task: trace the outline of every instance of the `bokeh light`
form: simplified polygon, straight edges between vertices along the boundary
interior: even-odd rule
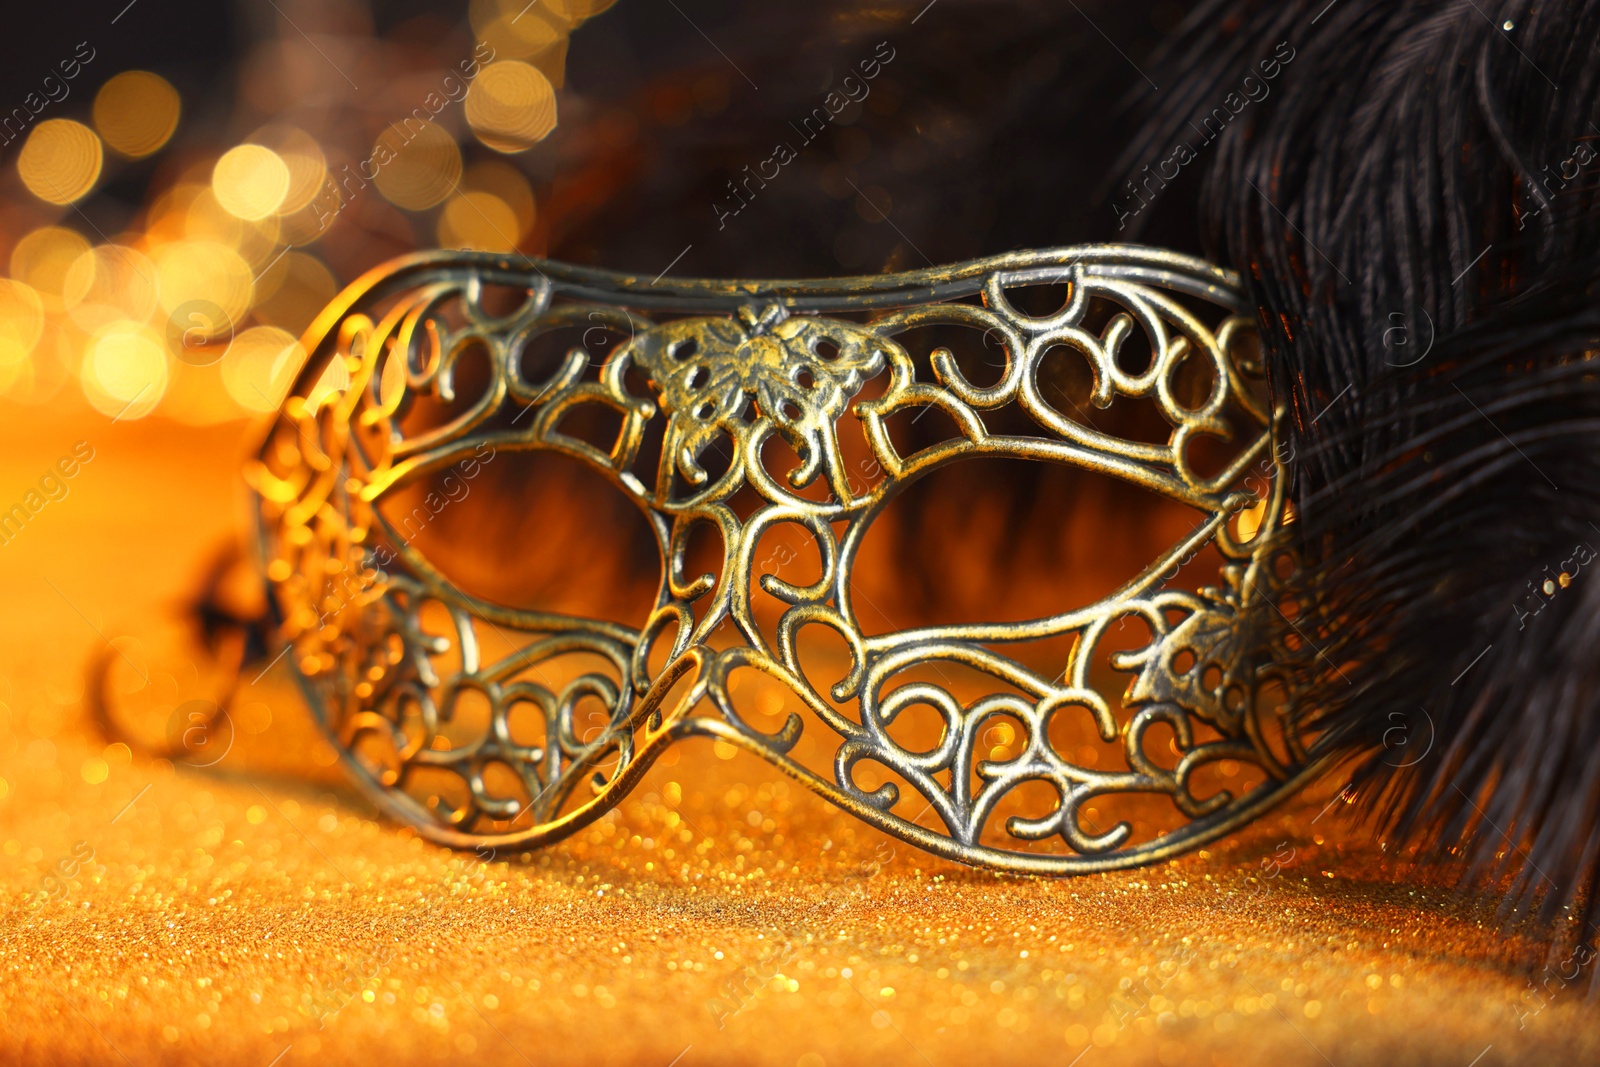
[[[103,244],[82,253],[68,269],[63,280],[63,302],[73,322],[89,334],[118,322],[127,321],[141,324],[148,321],[158,307],[158,287],[156,266],[141,251],[125,245]]]
[[[0,393],[11,400],[27,404],[41,404],[53,398],[76,374],[76,360],[82,338],[74,331],[65,329],[47,317],[40,337],[29,358],[7,364],[0,372]]]
[[[305,353],[294,336],[287,331],[273,326],[255,326],[236,336],[220,364],[223,383],[229,395],[244,409],[254,412],[269,412],[275,410],[281,402],[304,359]]]
[[[166,144],[177,128],[181,106],[179,94],[166,79],[148,71],[134,70],[120,73],[106,82],[95,96],[92,112],[94,125],[107,146],[122,156],[137,159],[153,154]]]
[[[475,164],[467,169],[460,186],[462,191],[480,191],[492,193],[512,209],[516,216],[519,235],[532,230],[536,217],[536,199],[528,179],[511,163],[497,158]]]
[[[26,283],[38,293],[50,311],[62,311],[62,289],[67,272],[75,261],[90,248],[89,241],[72,229],[45,225],[23,236],[13,248],[10,260],[11,277]]]
[[[297,336],[303,332],[327,303],[337,294],[339,286],[333,275],[324,264],[313,256],[297,252],[288,252],[256,279],[256,303],[253,314],[263,324],[279,327]]]
[[[204,190],[209,194],[209,185],[202,185],[188,181],[181,181],[170,186],[154,197],[146,212],[145,225],[145,236],[149,242],[180,240],[188,237],[188,219],[190,209],[200,191]]]
[[[516,213],[501,199],[489,192],[471,191],[451,197],[440,214],[438,230],[440,247],[503,253],[515,250],[519,233]]]
[[[40,339],[45,323],[43,301],[32,287],[22,282],[0,278],[0,390],[7,389],[16,378],[25,373],[24,369]]]
[[[283,200],[276,209],[276,214],[287,215],[300,211],[310,204],[326,183],[327,169],[325,155],[316,140],[303,130],[293,126],[282,124],[274,124],[259,129],[249,137],[249,142],[270,148],[282,161],[289,172],[289,185]]]
[[[18,156],[17,166],[24,185],[37,197],[53,204],[68,204],[80,199],[90,191],[100,176],[103,164],[103,152],[100,139],[88,126],[70,119],[51,119],[41,123],[31,131]]]
[[[480,73],[468,91],[464,103],[466,117],[476,136],[486,147],[508,154],[525,151],[550,133],[557,123],[555,91],[550,79],[533,65],[517,60],[502,60],[488,65]]]
[[[329,178],[322,183],[305,206],[278,217],[281,240],[288,244],[297,246],[310,243],[322,237],[337,218],[343,206],[343,200],[337,186]]]
[[[232,323],[238,321],[250,307],[253,291],[252,271],[240,255],[231,248],[218,242],[201,240],[187,240],[165,244],[153,251],[152,256],[158,273],[159,301],[162,311],[169,317],[181,306],[201,300],[215,309],[213,316],[219,315]]]
[[[270,148],[257,144],[242,144],[231,149],[218,160],[213,171],[212,190],[221,206],[235,217],[249,221],[260,220],[276,213],[289,194],[292,174],[284,161]]]
[[[154,410],[166,390],[169,378],[168,361],[161,339],[142,323],[125,321],[113,323],[96,332],[84,354],[81,378],[86,397],[95,408],[120,420],[139,419]]]
[[[436,235],[440,246],[502,253],[516,250],[522,239],[532,228],[536,215],[535,198],[527,180],[516,168],[503,161],[492,160],[470,166],[463,178],[458,195],[452,196],[440,214]]]
[[[278,254],[279,222],[275,216],[269,215],[253,220],[244,219],[226,209],[211,187],[195,187],[187,202],[182,224],[182,236],[190,239],[215,241],[232,247],[252,266],[264,266]]]
[[[547,0],[531,5],[523,0],[473,0],[469,6],[469,17],[479,40],[493,49],[493,55],[503,60],[524,60],[541,71],[558,88],[564,84],[566,60],[570,37],[581,22],[611,7],[616,0]]]
[[[242,53],[237,84],[213,87],[193,80],[189,67],[103,70],[18,141],[17,176],[32,196],[0,221],[0,248],[9,247],[9,280],[0,285],[0,397],[34,403],[74,384],[96,409],[127,420],[154,412],[195,426],[253,415],[282,393],[281,370],[295,361],[296,341],[346,282],[387,257],[430,245],[499,253],[534,252],[547,237],[539,209],[556,156],[525,165],[512,158],[545,140],[554,130],[571,34],[615,0],[468,0],[468,40],[425,32],[426,18],[409,24],[406,51],[384,55],[395,76],[377,90],[357,94],[346,72],[360,80],[387,35],[374,24],[352,25],[334,62],[291,28],[280,27]],[[85,201],[113,182],[115,193],[64,218],[58,208]],[[194,352],[180,342],[202,321],[213,329]]]
[[[377,137],[371,158],[364,165],[368,173],[376,169],[375,181],[383,196],[398,207],[414,211],[427,209],[443,201],[460,180],[462,172],[460,151],[452,137],[438,124],[409,121],[403,126],[391,125]]]
[[[494,55],[503,59],[527,60],[540,67],[556,85],[562,81],[570,23],[546,4],[524,9],[498,3],[494,0],[475,0],[470,9],[480,38],[494,49]]]

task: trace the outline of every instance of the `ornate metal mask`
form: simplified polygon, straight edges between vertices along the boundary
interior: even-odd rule
[[[1235,276],[1189,257],[1137,247],[1096,246],[1021,253],[916,273],[810,282],[651,280],[558,264],[467,254],[416,255],[368,274],[338,298],[306,335],[310,355],[251,469],[275,620],[319,721],[355,779],[384,811],[446,846],[530,847],[555,842],[607,812],[678,740],[699,735],[757,754],[864,821],[926,850],[964,862],[1038,874],[1102,870],[1157,861],[1225,834],[1288,794],[1306,774],[1306,746],[1288,722],[1277,623],[1289,619],[1272,590],[1293,562],[1278,535],[1286,517],[1283,466]],[[931,471],[980,456],[1074,465],[1124,480],[1193,509],[1194,528],[1109,596],[1028,621],[864,632],[853,599],[851,572],[868,528],[898,493]],[[510,451],[556,452],[586,463],[629,498],[647,520],[663,564],[652,613],[629,624],[509,606],[465,591],[400,531],[384,504],[462,462]],[[1144,403],[1160,416],[1165,441],[1119,438],[1045,395],[1052,365],[1069,358],[1088,368],[1095,408]],[[762,570],[755,544],[778,523],[796,527],[816,546],[821,577],[801,584]],[[1002,354],[994,382],[976,385],[951,349],[917,344],[928,328],[968,332]],[[541,337],[577,327],[617,336],[600,361],[578,346],[535,376],[524,356]],[[955,424],[950,439],[905,456],[889,423],[899,413],[933,408]],[[783,685],[791,711],[764,726],[737,681],[754,671]],[[803,662],[801,632],[829,630],[846,650],[830,678]],[[719,535],[720,573],[685,574],[689,535],[700,526]],[[567,429],[575,412],[597,406],[621,426],[601,441]],[[1206,549],[1221,557],[1210,584],[1184,588],[1179,569]],[[477,400],[462,406],[457,374],[469,349],[484,364]],[[869,477],[846,461],[839,431],[850,422],[866,443]],[[1046,670],[1015,650],[1054,638],[1067,652]],[[1194,458],[1200,437],[1228,444],[1227,459],[1209,470]],[[911,708],[937,727],[916,743],[896,727]],[[1021,293],[1059,292],[1054,311],[1023,313]],[[577,709],[603,707],[601,728],[584,728]],[[752,606],[752,585],[780,605],[764,615]],[[487,295],[511,289],[521,304],[500,309]],[[787,470],[772,460],[772,441],[792,449]],[[799,759],[802,737],[825,758]]]

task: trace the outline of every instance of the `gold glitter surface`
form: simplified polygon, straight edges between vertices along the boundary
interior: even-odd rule
[[[280,667],[253,686],[226,757],[204,771],[145,759],[94,735],[83,707],[83,667],[109,638],[157,631],[216,544],[244,521],[235,463],[246,443],[239,425],[183,431],[151,421],[115,423],[86,411],[65,420],[11,412],[0,423],[0,489],[17,498],[81,439],[95,456],[0,552],[8,609],[0,618],[0,876],[6,893],[0,941],[0,1061],[30,1063],[410,1063],[761,1064],[806,1067],[862,1063],[963,1064],[1479,1064],[1594,1061],[1595,1014],[1560,958],[1545,966],[1527,940],[1502,933],[1490,902],[1459,898],[1364,840],[1325,789],[1208,851],[1151,869],[1052,882],[976,872],[917,853],[849,819],[751,758],[691,745],[658,767],[617,811],[565,845],[529,856],[447,853],[382,820],[340,778]]]

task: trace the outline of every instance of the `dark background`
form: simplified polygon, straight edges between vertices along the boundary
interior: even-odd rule
[[[690,245],[674,273],[802,275],[915,268],[1018,248],[1117,239],[1112,166],[1132,136],[1134,94],[1154,93],[1150,52],[1185,10],[1172,2],[1084,0],[1065,4],[970,0],[780,5],[710,0],[622,0],[573,32],[559,128],[547,141],[510,160],[533,178],[542,220],[529,252],[655,273]],[[199,0],[33,4],[0,44],[0,101],[21,101],[82,40],[98,51],[65,100],[39,117],[83,117],[98,85],[120,70],[143,67],[166,76],[182,93],[185,111],[174,148],[231,145],[241,57],[282,17],[267,0],[222,3]],[[713,204],[730,202],[726,181],[768,157],[779,138],[801,148],[789,125],[808,113],[882,40],[896,50],[864,106],[849,109],[722,230]],[[442,52],[471,49],[466,3],[376,3],[368,25],[377,37],[431,39]],[[79,206],[101,228],[111,233],[145,203],[164,154],[119,170]],[[1143,240],[1196,251],[1181,189],[1188,173],[1152,216]],[[12,186],[18,140],[0,150]],[[431,245],[431,228],[418,224],[414,244]]]

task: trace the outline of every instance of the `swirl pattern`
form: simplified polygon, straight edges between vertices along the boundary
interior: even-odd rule
[[[697,734],[759,754],[866,821],[925,849],[969,863],[1040,873],[1078,872],[1147,863],[1218,837],[1284,796],[1306,775],[1307,747],[1282,715],[1288,683],[1276,670],[1293,608],[1273,599],[1286,568],[1284,469],[1233,276],[1190,258],[1129,246],[1095,246],[1015,255],[912,274],[822,282],[647,281],[580,268],[459,254],[411,257],[362,278],[324,313],[307,336],[310,357],[252,466],[269,584],[281,631],[317,716],[357,779],[387,812],[445,845],[536,845],[558,840],[613,807],[670,744]],[[895,496],[927,473],[978,456],[1072,465],[1116,477],[1195,510],[1194,529],[1110,595],[1039,619],[864,632],[850,579],[865,535]],[[620,489],[646,518],[664,564],[652,612],[637,625],[512,607],[466,592],[401,534],[383,505],[457,465],[503,451],[555,452],[581,461]],[[1063,359],[1087,366],[1090,405],[1149,404],[1167,430],[1163,441],[1127,440],[1047,398],[1048,368]],[[814,582],[762,571],[757,544],[776,527],[799,530],[821,563]],[[1127,818],[1102,825],[1090,807],[1131,793],[1165,798],[1178,822],[1143,838]],[[784,685],[802,709],[763,729],[733,675],[748,668]],[[1002,356],[995,380],[980,385],[950,348],[917,345],[930,331],[968,331]],[[947,415],[956,433],[908,455],[896,443],[895,416],[933,407]],[[598,362],[576,345],[535,374],[528,354],[547,339],[597,328],[618,339]],[[828,630],[848,652],[838,680],[819,683],[800,652],[805,628]],[[721,541],[719,573],[686,574],[691,534],[708,525]],[[1172,580],[1184,563],[1210,547],[1222,559],[1215,583],[1188,590]],[[1071,642],[1065,663],[1047,672],[1009,649],[1056,638]],[[840,426],[857,419],[875,477],[862,480],[843,454]],[[618,429],[610,442],[570,430],[577,412],[599,407]],[[938,721],[937,739],[912,745],[895,724],[911,708]],[[1215,784],[1221,764],[1254,768],[1258,784],[1238,791]],[[1054,310],[1028,314],[1016,305],[1044,285],[1063,295]],[[938,680],[944,666],[989,680],[987,695]],[[1076,729],[1106,748],[1092,763],[1061,738]],[[820,769],[795,756],[803,736],[833,750]],[[1198,462],[1200,437],[1230,446],[1221,465]],[[468,352],[488,369],[466,397],[460,384]],[[447,723],[478,722],[468,743],[440,742]],[[774,618],[752,604],[752,584],[782,605]],[[490,631],[513,650],[495,658],[482,651]],[[490,291],[512,289],[521,303],[491,308]],[[418,784],[433,776],[460,784],[451,796]],[[785,470],[770,457],[775,441],[799,459]],[[1105,668],[1127,685],[1120,698],[1107,691]],[[1131,621],[1146,640],[1112,639]],[[417,424],[419,403],[445,413]],[[986,740],[1002,720],[1009,745]]]

